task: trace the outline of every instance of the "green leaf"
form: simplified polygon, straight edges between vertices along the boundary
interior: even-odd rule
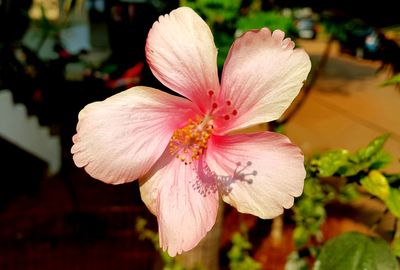
[[[360,149],[357,153],[357,158],[361,161],[366,161],[370,159],[375,155],[377,155],[380,150],[382,150],[384,144],[388,138],[389,136],[389,134],[385,134],[378,137],[368,144],[369,145],[365,148]]]
[[[343,203],[348,203],[356,199],[360,196],[360,193],[358,191],[358,185],[354,183],[348,183],[341,187],[340,188],[338,196],[338,200]]]
[[[318,175],[321,177],[328,177],[334,175],[339,169],[340,168],[344,166],[348,163],[349,152],[346,150],[341,150],[343,149],[339,150],[336,150],[330,151],[321,155],[317,158],[312,160],[311,162],[311,166],[316,166],[318,169]]]
[[[385,152],[381,151],[374,156],[371,162],[370,168],[373,169],[380,169],[384,167],[385,165],[389,164],[392,160],[392,159],[391,155]]]
[[[330,240],[323,246],[314,266],[314,270],[358,270],[362,269],[375,270],[398,270],[398,264],[396,259],[392,252],[390,247],[387,242],[379,238],[374,238],[355,232],[349,232],[341,235]]]
[[[300,248],[304,246],[308,243],[310,236],[310,234],[306,228],[302,226],[298,226],[294,229],[293,236],[293,237],[295,244],[297,248]]]
[[[391,186],[392,185],[398,185],[400,181],[400,174],[387,174],[385,175],[387,179]]]
[[[363,171],[373,169],[377,169],[381,168],[385,165],[390,162],[391,158],[390,156],[382,151],[383,146],[389,135],[385,134],[378,137],[368,144],[368,146],[359,150],[353,155],[349,155],[347,164],[339,169],[338,174],[342,176],[354,176]]]
[[[280,124],[275,128],[274,132],[282,134],[285,134],[285,126],[284,124]]]
[[[400,258],[400,239],[397,239],[393,241],[392,244],[392,250],[395,256]]]
[[[389,196],[390,190],[389,184],[385,176],[378,171],[374,170],[369,173],[367,177],[365,177],[360,181],[362,186],[364,187],[366,191],[379,198],[382,200],[386,200]]]
[[[226,59],[229,52],[230,47],[232,44],[234,40],[234,36],[225,32],[226,31],[216,31],[217,34],[214,37],[215,43],[218,49],[218,53],[217,62],[219,70],[222,70],[223,65],[225,60]]]
[[[235,232],[232,238],[232,243],[236,246],[243,250],[250,250],[252,248],[251,244],[243,235],[238,232]]]
[[[398,218],[400,218],[400,191],[399,189],[391,188],[390,191],[388,198],[385,201],[386,206],[387,206],[391,213],[397,217]]]
[[[395,75],[389,79],[385,81],[384,82],[382,85],[382,86],[395,85],[400,84],[400,74],[396,74],[398,75]]]
[[[311,178],[306,181],[305,180],[304,191],[304,195],[308,197],[311,197],[313,201],[317,200],[320,201],[324,200],[326,194],[324,194],[323,190],[322,185],[318,179],[314,178]]]
[[[271,10],[267,12],[263,11],[259,11],[253,12],[245,16],[240,17],[236,24],[237,29],[243,32],[254,29],[259,29],[264,27],[268,27],[271,31],[279,29],[285,32],[286,34],[291,33],[296,31],[294,25],[294,21],[291,17],[283,16],[280,12]]]
[[[180,0],[180,6],[188,6],[196,10],[199,14],[204,14],[208,23],[212,25],[216,22],[222,23],[227,20],[231,20],[237,18],[240,7],[241,1],[239,0],[207,0],[185,1]]]
[[[236,231],[232,237],[232,246],[227,255],[228,255],[230,268],[232,270],[243,270],[241,269],[256,270],[261,269],[261,264],[253,259],[249,254],[248,251],[251,250],[251,244],[248,240],[246,236]]]

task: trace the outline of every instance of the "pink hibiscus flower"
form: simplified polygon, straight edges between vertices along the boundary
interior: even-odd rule
[[[138,86],[117,94],[103,101],[89,104],[80,113],[72,153],[76,165],[84,168],[91,176],[107,183],[118,184],[139,180],[142,199],[158,221],[161,247],[172,256],[191,249],[202,239],[215,223],[220,198],[243,213],[249,213],[262,218],[272,218],[281,214],[284,208],[291,208],[294,198],[302,193],[305,175],[304,158],[299,148],[293,145],[287,137],[273,132],[261,132],[249,134],[240,134],[240,129],[279,118],[298,93],[311,68],[309,56],[301,49],[294,49],[294,43],[279,30],[272,32],[266,28],[247,32],[234,42],[224,65],[221,82],[219,82],[216,62],[217,52],[209,26],[190,8],[179,8],[166,15],[160,17],[149,32],[146,47],[147,60],[154,75],[166,86],[184,97],[177,97],[149,87]]]

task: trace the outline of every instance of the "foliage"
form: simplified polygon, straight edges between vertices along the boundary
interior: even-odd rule
[[[293,209],[294,211],[294,217],[297,226],[294,231],[293,236],[296,247],[300,248],[306,246],[312,236],[318,239],[322,239],[322,233],[319,231],[326,218],[325,204],[331,201],[335,196],[333,188],[329,185],[323,185],[318,178],[309,178],[305,183],[303,195],[296,203]]]
[[[382,149],[389,135],[382,135],[363,148],[353,153],[346,150],[334,150],[314,156],[307,163],[307,177],[305,183],[303,195],[297,200],[293,208],[296,225],[293,235],[294,242],[297,249],[287,259],[285,270],[304,270],[308,268],[308,257],[315,258],[314,270],[337,269],[398,269],[395,256],[400,257],[400,231],[397,232],[390,246],[386,241],[378,237],[372,237],[357,233],[346,233],[333,238],[324,244],[321,227],[327,218],[326,205],[333,201],[345,203],[353,200],[366,193],[382,201],[388,209],[396,218],[400,218],[400,174],[387,174],[380,171],[390,160]],[[252,247],[247,237],[247,229],[242,227],[240,232],[236,232],[232,237],[232,246],[228,253],[230,269],[235,270],[247,269],[252,270],[261,269],[261,265],[251,257],[249,252]],[[159,252],[164,263],[164,270],[186,270],[177,261],[159,248],[158,239],[158,234],[146,228],[146,220],[138,219],[136,227],[141,239],[150,240]]]
[[[381,171],[392,159],[382,149],[389,135],[385,134],[375,139],[365,147],[353,153],[343,149],[329,151],[312,157],[306,164],[307,174],[303,195],[297,200],[293,208],[296,225],[293,237],[295,245],[300,252],[295,252],[287,259],[287,267],[296,263],[300,263],[298,268],[289,269],[303,269],[301,266],[306,256],[317,257],[314,269],[397,269],[397,263],[394,256],[400,256],[400,231],[392,242],[393,255],[390,251],[390,246],[382,239],[369,237],[356,233],[343,234],[329,241],[325,245],[321,230],[321,226],[324,222],[327,216],[325,208],[328,203],[335,201],[343,203],[350,202],[361,195],[366,194],[380,200],[395,218],[400,218],[400,174],[388,174]]]
[[[395,256],[400,258],[400,239],[395,239],[392,244],[392,250]]]
[[[397,86],[400,85],[400,74],[397,74],[393,76],[389,79],[385,80],[382,86],[386,86],[393,85]]]
[[[227,56],[231,45],[234,40],[234,34],[236,30],[235,23],[240,14],[241,0],[236,0],[232,1],[228,0],[180,0],[180,6],[188,6],[192,8],[203,17],[213,32],[216,45],[218,49],[218,55],[217,62],[220,71],[222,69],[224,62]]]
[[[147,221],[143,218],[137,218],[136,223],[136,230],[139,234],[139,239],[144,240],[150,240],[152,243],[154,247],[159,253],[164,264],[163,270],[188,270],[180,264],[179,263],[174,257],[170,257],[167,253],[160,248],[159,243],[159,237],[157,233],[152,230],[147,228]],[[202,268],[197,268],[197,270],[199,270]]]
[[[240,230],[243,232],[237,232],[233,234],[232,239],[232,246],[228,253],[229,263],[231,270],[256,270],[261,269],[261,264],[254,260],[249,254],[252,247],[247,237],[247,229],[243,223]],[[152,230],[147,228],[147,221],[143,218],[138,218],[136,221],[136,230],[139,234],[139,239],[144,240],[150,240],[154,247],[159,253],[164,264],[163,270],[189,270],[183,266],[173,257],[171,257],[164,251],[160,248],[159,243],[159,238],[158,234]],[[200,270],[204,269],[200,266],[190,269],[191,270]]]
[[[317,260],[314,266],[314,270],[343,269],[349,270],[370,269],[383,270],[390,269],[394,270],[398,269],[398,264],[392,253],[389,245],[382,239],[375,237],[370,237],[360,233],[350,232],[341,235],[328,241],[322,248]]]
[[[325,14],[325,16],[322,16],[321,19],[322,24],[326,32],[341,42],[348,42],[350,35],[360,35],[364,34],[366,26],[360,19],[352,18],[348,18],[336,16],[329,14]]]
[[[388,198],[385,200],[384,201],[384,202],[390,211],[396,218],[400,218],[400,190],[396,188],[391,188],[390,191]]]
[[[389,163],[391,159],[389,155],[385,154],[382,150],[383,145],[387,139],[389,135],[385,134],[372,141],[366,148],[361,149],[355,153],[351,154],[346,150],[337,150],[326,152],[311,159],[310,166],[310,170],[313,175],[319,177],[328,177],[333,176],[358,178],[371,169],[380,169]]]
[[[241,16],[238,20],[236,24],[237,29],[243,32],[254,29],[259,29],[264,27],[268,27],[272,31],[278,29],[282,30],[288,35],[292,36],[296,33],[296,29],[294,23],[294,21],[292,17],[282,15],[281,13],[275,10],[269,11],[257,11],[249,13],[247,16]]]
[[[192,8],[197,12],[205,17],[207,23],[211,26],[215,23],[225,23],[228,21],[235,19],[239,11],[241,4],[241,0],[181,0],[180,3],[181,6],[188,6]]]
[[[232,44],[234,40],[234,35],[227,32],[221,31],[219,34],[214,37],[216,45],[218,49],[217,64],[220,71],[221,71],[225,61],[228,55],[230,47]]]
[[[390,190],[390,188],[387,180],[386,179],[379,171],[373,170],[365,177],[360,181],[361,184],[367,192],[368,192],[384,201],[388,198]]]
[[[232,246],[228,253],[228,257],[230,261],[229,265],[231,270],[244,270],[242,269],[250,270],[256,270],[261,269],[261,264],[253,259],[249,254],[250,249],[251,250],[252,246],[247,237],[246,233],[235,232],[232,237]],[[243,225],[242,228],[243,231]]]
[[[223,65],[229,51],[230,47],[237,36],[246,31],[253,29],[257,29],[268,26],[271,30],[280,29],[290,36],[294,36],[296,32],[293,18],[284,16],[276,10],[266,11],[261,11],[261,1],[251,1],[245,13],[241,8],[243,4],[242,0],[180,0],[180,6],[188,6],[192,8],[203,17],[213,32],[216,45],[218,49],[218,57],[217,61],[219,70],[222,70]]]

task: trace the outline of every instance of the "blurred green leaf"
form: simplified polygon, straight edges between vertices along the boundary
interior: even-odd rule
[[[355,232],[349,232],[341,235],[330,240],[323,246],[314,266],[314,270],[358,270],[362,269],[377,270],[398,270],[398,263],[389,246],[386,241],[378,238],[374,238]]]
[[[400,84],[400,74],[397,74],[395,75],[389,79],[385,81],[384,82],[382,85],[383,86],[396,85]]]
[[[236,24],[236,28],[242,32],[255,29],[259,29],[264,27],[268,27],[272,31],[278,29],[282,30],[288,35],[295,33],[296,29],[294,25],[294,21],[292,17],[283,16],[280,12],[276,11],[259,11],[253,12],[245,16],[241,16],[238,20]]]
[[[342,16],[332,16],[332,14],[327,16],[325,15],[321,17],[321,22],[324,27],[325,31],[340,41],[344,43],[348,41],[349,37],[354,36],[358,36],[363,33],[364,29],[365,29],[365,25],[362,20],[358,19],[350,18],[352,19],[347,19]]]
[[[366,191],[382,200],[387,200],[385,199],[389,196],[390,190],[389,184],[385,176],[378,171],[374,170],[373,170],[369,172],[368,176],[363,178],[360,182],[363,187],[364,187]]]
[[[215,23],[222,23],[227,20],[235,19],[238,15],[241,3],[241,0],[181,0],[180,3],[181,6],[188,6],[192,8],[205,17],[206,21],[211,27]]]
[[[384,152],[381,150],[372,158],[370,166],[370,169],[381,169],[392,161],[392,158],[388,153]]]
[[[391,185],[399,185],[400,181],[400,174],[387,174],[385,175],[388,181]]]
[[[313,200],[311,199],[313,198],[305,198],[300,201],[295,209],[302,217],[317,219],[325,218],[325,214],[324,207],[322,207],[322,202],[317,202]]]
[[[359,150],[355,153],[351,154],[346,150],[335,150],[327,152],[313,158],[310,163],[311,167],[311,171],[316,172],[319,177],[327,177],[335,175],[348,177],[357,175],[359,173],[369,169],[379,169],[389,163],[391,159],[390,156],[382,151],[383,146],[389,136],[387,133],[375,139],[366,147]]]
[[[232,239],[232,243],[236,246],[243,250],[250,250],[252,246],[251,245],[249,241],[242,235],[239,233],[237,232],[233,235]]]
[[[381,199],[386,203],[387,207],[396,217],[400,217],[400,190],[396,188],[400,186],[400,174],[384,174],[378,171],[392,159],[381,149],[389,136],[385,134],[375,139],[365,147],[352,154],[345,149],[329,151],[312,157],[306,164],[307,176],[302,197],[297,198],[293,208],[296,227],[293,237],[297,248],[307,247],[307,250],[311,250],[315,242],[320,243],[324,240],[320,227],[324,223],[327,214],[325,208],[326,204],[337,198],[340,202],[348,202],[358,197],[361,184],[365,190]],[[337,244],[337,251],[331,250],[323,252],[326,255],[309,254],[305,256],[319,256],[320,258],[315,265],[315,269],[362,269],[363,264],[364,257],[372,258],[368,263],[374,264],[376,259],[363,254],[369,250],[374,251],[377,245],[388,244],[384,241],[373,239],[369,241],[376,244],[360,244],[361,251],[357,251],[358,246],[348,248],[344,254],[335,253],[340,251],[346,241]],[[349,253],[351,251],[357,252],[354,256]],[[357,256],[363,259],[356,262]],[[364,269],[387,269],[385,268],[369,268]],[[347,242],[358,242],[352,239]],[[335,258],[329,261],[329,257]]]
[[[343,203],[348,203],[356,199],[360,196],[360,193],[358,191],[358,186],[354,183],[349,183],[340,187],[338,195],[338,200],[342,202]]]
[[[179,4],[181,7],[184,6],[189,7],[195,10],[197,10],[197,4],[198,6],[197,2],[199,1],[195,0],[180,0],[179,3]]]
[[[293,238],[297,247],[303,247],[311,237],[315,237],[318,241],[322,239],[322,236],[320,228],[326,218],[325,204],[329,201],[335,198],[335,192],[333,187],[326,184],[322,184],[318,178],[308,178],[305,182],[304,191],[302,196],[296,200],[295,206],[293,208],[295,221],[297,226],[296,227]]]
[[[400,218],[400,191],[399,189],[391,188],[390,191],[388,198],[385,201],[386,206],[387,206],[391,213],[397,217],[398,218]]]
[[[392,250],[395,256],[400,258],[400,239],[395,239],[392,243]]]
[[[294,229],[293,236],[294,242],[296,247],[299,248],[306,246],[310,238],[310,234],[308,230],[303,226],[298,226]]]
[[[348,164],[349,152],[346,150],[340,149],[342,150],[335,150],[322,154],[318,157],[312,160],[310,165],[317,168],[318,174],[318,176],[323,177],[328,177],[333,175],[342,167]]]
[[[231,270],[241,270],[245,269],[252,270],[256,270],[261,269],[261,264],[253,259],[248,252],[252,248],[251,244],[245,236],[238,232],[236,232],[232,237],[232,248],[228,252],[228,257],[230,261],[229,265]]]
[[[164,264],[163,270],[188,270],[180,264],[175,258],[168,255],[168,253],[162,250],[159,245],[159,238],[158,233],[155,232],[147,228],[147,220],[139,216],[136,220],[136,227],[135,225],[136,230],[139,234],[139,239],[144,240],[150,240],[152,243],[156,251],[158,251]],[[201,265],[200,267],[196,267],[192,270],[198,269],[202,269]]]
[[[218,34],[214,36],[215,42],[216,45],[218,49],[217,62],[219,70],[222,70],[223,65],[228,54],[231,46],[234,40],[233,34],[229,34],[223,31],[218,31]]]
[[[389,134],[384,134],[375,139],[370,143],[369,143],[367,147],[359,150],[356,155],[360,162],[361,161],[367,161],[369,160],[379,153],[382,149],[384,144],[389,137]]]
[[[319,179],[313,178],[309,178],[311,179],[307,179],[304,184],[304,188],[303,193],[305,197],[308,197],[314,201],[316,200],[320,200],[322,201],[325,197],[321,183],[320,183]]]
[[[201,16],[202,16],[210,27],[214,35],[214,39],[218,52],[217,59],[218,69],[221,71],[225,60],[228,54],[230,48],[234,40],[234,34],[236,30],[235,25],[236,21],[239,16],[239,12],[241,4],[241,0],[180,0],[180,6],[188,6],[192,8]]]
[[[274,132],[282,134],[285,134],[285,125],[283,124],[279,124],[274,130]]]

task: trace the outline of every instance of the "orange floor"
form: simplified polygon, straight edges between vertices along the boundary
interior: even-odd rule
[[[393,163],[388,167],[388,171],[395,172],[400,171],[399,161],[400,155],[400,90],[392,86],[384,87],[380,86],[387,77],[387,73],[375,73],[381,63],[374,61],[358,59],[347,55],[340,54],[337,44],[331,48],[330,57],[324,69],[318,78],[308,98],[302,107],[287,125],[286,130],[289,137],[302,148],[306,155],[334,148],[345,148],[351,150],[356,150],[367,145],[374,138],[385,133],[390,133],[391,135],[386,144],[385,148],[393,157]],[[325,47],[326,43],[322,41],[303,41],[299,43],[310,55],[314,66],[316,66]]]

